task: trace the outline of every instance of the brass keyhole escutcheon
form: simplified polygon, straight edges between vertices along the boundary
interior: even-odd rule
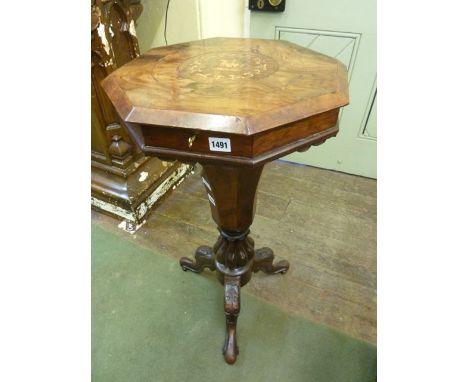
[[[194,135],[188,139],[188,147],[191,148],[196,138],[196,135]]]
[[[258,0],[257,3],[257,5],[258,9],[262,9],[264,6],[264,0]]]

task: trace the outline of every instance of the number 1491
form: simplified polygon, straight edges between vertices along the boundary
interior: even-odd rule
[[[226,138],[219,138],[209,137],[209,147],[210,151],[231,152],[231,148],[230,139]]]

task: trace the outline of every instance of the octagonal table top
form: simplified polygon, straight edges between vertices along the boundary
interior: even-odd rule
[[[110,74],[102,84],[121,117],[126,122],[150,125],[205,130],[229,134],[252,135],[347,105],[348,101],[347,68],[338,60],[285,41],[235,38],[213,38],[152,49]]]

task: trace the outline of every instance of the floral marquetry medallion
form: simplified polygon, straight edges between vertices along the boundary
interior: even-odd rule
[[[271,57],[252,52],[248,55],[243,52],[231,52],[229,53],[210,53],[192,58],[179,65],[178,70],[179,78],[184,78],[193,80],[199,82],[212,82],[214,81],[224,83],[234,80],[257,79],[269,76],[278,70],[278,63]]]
[[[191,58],[181,63],[177,69],[177,78],[191,81],[187,86],[195,93],[200,95],[227,96],[240,93],[246,89],[238,86],[238,81],[253,80],[267,77],[277,71],[279,67],[278,63],[271,57],[252,52],[230,52],[226,53],[209,53]],[[154,76],[156,76],[161,65],[156,65]]]

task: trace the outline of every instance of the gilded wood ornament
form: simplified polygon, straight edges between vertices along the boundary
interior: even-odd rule
[[[180,163],[167,166],[156,158],[146,157],[139,146],[134,144],[124,124],[101,86],[101,81],[116,69],[140,55],[135,30],[135,21],[143,9],[139,0],[92,0],[91,5],[91,113],[92,206],[104,212],[124,218],[133,228],[144,220],[152,205],[169,189],[181,179],[188,168],[180,175],[179,171]],[[148,174],[146,182],[139,182],[139,176],[142,172]]]

